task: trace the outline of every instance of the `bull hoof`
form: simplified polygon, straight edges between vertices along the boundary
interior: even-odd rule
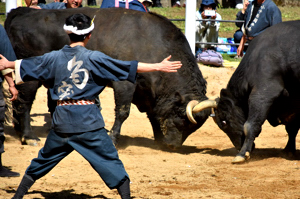
[[[235,157],[232,161],[233,164],[238,164],[243,163],[250,159],[250,154],[251,153],[247,152],[246,151],[245,156],[246,157],[240,156],[239,155]]]
[[[22,141],[23,146],[24,145],[35,146],[39,146],[40,140],[34,139],[29,139],[23,138]]]
[[[244,163],[246,160],[246,158],[241,156],[237,156],[232,160],[232,164],[237,164]]]

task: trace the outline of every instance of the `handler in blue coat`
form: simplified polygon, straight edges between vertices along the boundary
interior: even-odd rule
[[[243,34],[243,36],[240,42],[240,44],[237,50],[237,55],[241,57],[243,56],[244,45],[247,40],[248,40],[248,42],[252,40],[261,33],[269,27],[270,27],[281,22],[282,22],[281,12],[274,2],[271,0],[249,0],[249,4],[246,10],[244,18],[245,20],[244,24],[242,28]]]
[[[131,9],[136,10],[144,12],[148,12],[148,10],[142,3],[137,0],[128,0],[128,5],[130,10]],[[115,2],[114,0],[103,0],[101,5],[100,8],[109,8],[116,7]],[[117,7],[125,8],[126,6],[126,0],[119,0],[119,6]]]
[[[5,78],[6,82],[7,81],[9,88],[10,93],[12,94],[12,98],[10,100],[12,101],[17,99],[18,92],[15,86],[12,75],[13,70],[11,69],[5,69],[7,70],[2,70],[0,73],[0,177],[16,177],[20,176],[20,174],[16,172],[11,171],[2,165],[2,153],[4,153],[4,145],[5,137],[4,132],[5,112],[6,108],[5,105],[6,105],[4,97],[2,90],[3,90],[2,84]],[[10,41],[6,32],[3,26],[1,24],[0,27],[0,54],[2,54],[6,56],[8,60],[12,60],[10,61],[16,60],[16,56]]]
[[[64,46],[60,51],[53,51],[42,56],[34,57],[21,60],[9,61],[1,55],[0,66],[0,70],[8,68],[15,68],[16,82],[18,84],[26,81],[37,80],[47,80],[50,84],[50,92],[53,100],[58,100],[58,104],[53,115],[52,127],[45,143],[44,147],[40,150],[37,158],[33,159],[24,176],[15,194],[14,198],[22,198],[35,181],[46,174],[65,157],[75,149],[78,152],[88,161],[101,177],[109,188],[113,189],[117,189],[122,198],[130,198],[129,178],[119,157],[116,149],[106,131],[104,121],[98,107],[94,104],[94,100],[101,92],[105,87],[109,81],[127,80],[134,83],[136,79],[136,72],[150,72],[154,71],[171,72],[176,72],[182,65],[180,61],[169,61],[171,55],[165,59],[160,63],[153,64],[143,63],[135,61],[123,61],[114,59],[98,51],[92,51],[85,48],[86,43],[89,41],[94,25],[91,19],[87,16],[83,14],[77,14],[67,17],[64,29],[68,34],[72,44]]]

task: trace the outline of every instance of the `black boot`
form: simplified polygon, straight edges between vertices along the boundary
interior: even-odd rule
[[[32,178],[32,177],[26,174],[23,177],[23,178],[15,194],[12,199],[22,199],[25,194],[27,193],[30,188],[34,183],[35,182]]]
[[[118,192],[120,195],[122,199],[128,199],[132,198],[130,196],[130,182],[128,178],[126,178],[126,180],[118,187],[117,188]]]
[[[1,157],[2,155],[0,154],[0,177],[19,177],[20,175],[19,173],[11,171],[8,169],[4,167],[3,168],[2,161],[2,157]]]

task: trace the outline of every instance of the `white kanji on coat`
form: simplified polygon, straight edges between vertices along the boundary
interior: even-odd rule
[[[72,81],[77,88],[82,89],[85,87],[87,82],[89,78],[89,74],[87,69],[83,68],[79,68],[82,66],[83,62],[82,60],[76,61],[76,56],[74,56],[68,63],[68,70],[71,71],[74,67],[74,69],[71,74],[70,79],[71,77]],[[80,81],[78,73],[79,73],[82,72],[84,73],[84,77],[82,81],[81,83]]]

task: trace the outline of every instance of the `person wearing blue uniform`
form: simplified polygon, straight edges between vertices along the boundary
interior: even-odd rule
[[[165,58],[162,62],[153,64],[134,61],[123,61],[112,58],[98,51],[92,51],[85,48],[86,43],[89,41],[94,24],[90,18],[83,14],[74,14],[66,19],[64,30],[69,36],[71,44],[65,46],[60,50],[47,53],[41,56],[33,57],[13,62],[0,55],[0,70],[8,68],[15,68],[16,84],[33,80],[47,80],[50,84],[51,99],[57,100],[57,106],[54,112],[53,116],[51,129],[43,147],[39,152],[38,157],[32,160],[13,198],[18,199],[23,197],[34,183],[38,179],[45,175],[65,157],[74,150],[80,153],[92,166],[110,189],[117,189],[122,198],[130,198],[129,177],[119,157],[116,149],[105,128],[104,120],[99,109],[95,104],[94,100],[104,89],[109,81],[114,81],[127,80],[134,83],[136,79],[137,73],[158,71],[167,72],[176,72],[182,65],[180,61],[169,61],[171,56]]]
[[[107,8],[118,7],[125,8],[126,6],[126,0],[119,0],[119,4],[118,6],[116,5],[114,0],[103,0],[101,5],[100,8]],[[148,12],[147,8],[140,2],[137,0],[128,0],[128,5],[129,7],[127,8],[140,11],[144,12]]]
[[[265,30],[270,27],[281,22],[282,22],[281,12],[280,10],[272,0],[249,0],[249,4],[246,10],[245,14],[244,23],[242,27],[243,35],[241,39],[240,44],[237,50],[237,56],[243,57],[244,45],[245,44],[247,40],[249,44],[253,39]]]
[[[6,108],[5,105],[5,101],[2,89],[2,84],[4,79],[4,77],[7,82],[9,87],[9,90],[12,95],[11,101],[17,99],[18,92],[16,88],[15,87],[12,75],[13,70],[9,69],[8,69],[1,71],[0,76],[0,177],[16,177],[20,176],[20,174],[16,172],[11,171],[3,166],[2,161],[2,153],[4,153],[4,145],[5,137],[4,132],[5,112]],[[6,32],[3,26],[0,23],[0,54],[3,54],[7,59],[11,61],[16,60],[16,56]]]
[[[26,2],[27,6],[32,8],[39,9],[61,9],[74,8],[78,8],[82,7],[82,0],[67,0],[67,3],[61,2],[54,2],[47,4],[40,3],[37,5],[32,5],[32,1],[28,1]]]

